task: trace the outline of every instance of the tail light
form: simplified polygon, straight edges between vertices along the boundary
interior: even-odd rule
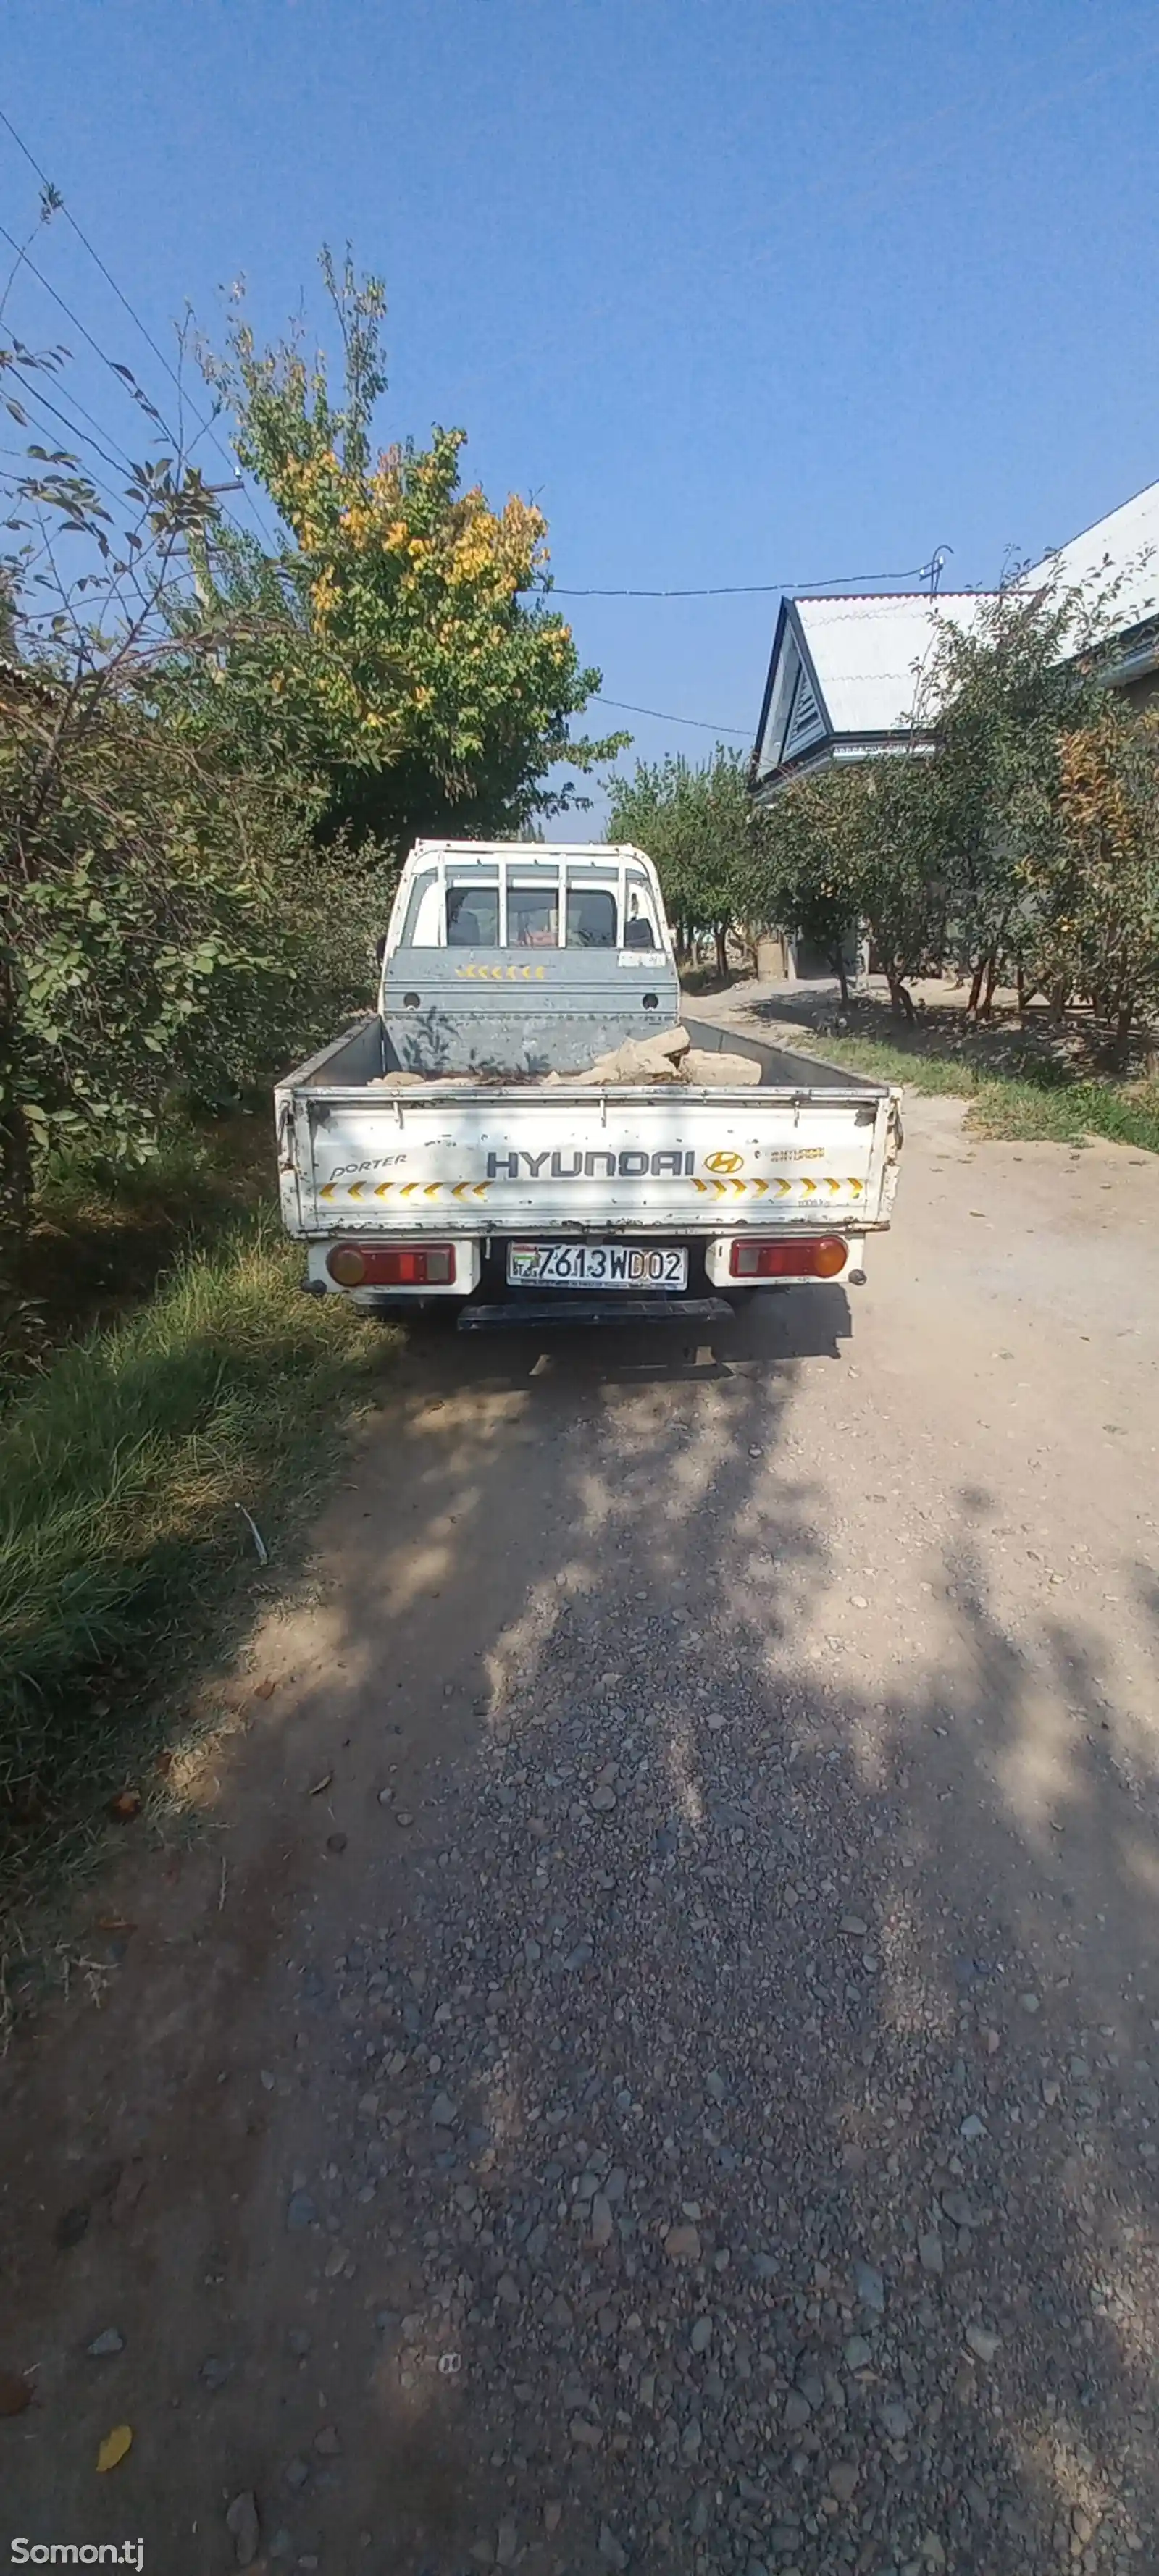
[[[782,1238],[772,1241],[741,1239],[733,1241],[730,1256],[730,1275],[742,1279],[775,1278],[834,1278],[846,1265],[848,1247],[842,1239],[827,1238],[792,1241]]]
[[[391,1247],[348,1243],[334,1246],[327,1255],[326,1268],[336,1284],[346,1288],[369,1286],[445,1286],[454,1282],[456,1274],[455,1247],[451,1244],[431,1244]]]

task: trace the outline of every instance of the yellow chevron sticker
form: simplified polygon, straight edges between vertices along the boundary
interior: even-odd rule
[[[435,1199],[444,1189],[458,1201],[472,1195],[480,1199],[488,1194],[492,1183],[466,1179],[455,1184],[385,1181],[375,1185],[361,1180],[344,1183],[333,1181],[319,1187],[318,1200],[332,1203],[339,1196],[358,1203],[368,1192],[382,1201],[395,1192],[404,1200],[419,1192],[427,1199]],[[700,1195],[715,1194],[718,1201],[732,1192],[740,1198],[750,1191],[760,1200],[774,1187],[782,1198],[792,1193],[795,1181],[774,1175],[771,1179],[734,1177],[704,1179],[695,1175],[686,1176]],[[798,1173],[795,1177],[797,1186],[811,1198],[824,1186],[836,1197],[845,1189],[857,1199],[864,1195],[865,1181],[855,1176],[810,1178]]]

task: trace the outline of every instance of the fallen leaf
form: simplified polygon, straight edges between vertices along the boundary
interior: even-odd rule
[[[23,2412],[31,2403],[32,2392],[28,2382],[22,2375],[0,2368],[0,2416],[11,2417]]]
[[[122,2424],[114,2428],[100,2445],[96,2464],[97,2474],[104,2474],[117,2467],[127,2455],[132,2445],[133,2435],[130,2426]]]
[[[321,1777],[308,1793],[312,1797],[318,1796],[332,1783],[334,1776],[332,1769]]]
[[[254,1696],[263,1700],[269,1700],[277,1686],[276,1678],[266,1678],[255,1687]]]
[[[125,1933],[132,1933],[136,1928],[135,1924],[119,1913],[99,1918],[97,1927],[101,1932],[110,1934]]]
[[[139,1814],[142,1802],[139,1790],[126,1788],[115,1797],[110,1803],[108,1812],[113,1819],[123,1821],[131,1820]]]

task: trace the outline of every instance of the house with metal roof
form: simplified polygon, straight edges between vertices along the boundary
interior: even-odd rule
[[[940,629],[947,620],[968,631],[995,592],[885,593],[821,599],[785,596],[781,602],[754,750],[750,783],[757,802],[766,803],[791,781],[815,768],[846,760],[929,752],[934,741],[924,692]],[[1104,623],[1110,682],[1140,704],[1159,695],[1159,487],[1157,482],[1018,578],[1029,586],[1049,571],[1064,589],[1083,585],[1094,599],[1105,593]]]

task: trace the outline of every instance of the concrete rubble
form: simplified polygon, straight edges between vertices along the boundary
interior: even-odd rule
[[[416,1089],[458,1088],[471,1081],[490,1088],[516,1080],[523,1087],[540,1088],[579,1087],[588,1088],[639,1087],[666,1084],[716,1088],[759,1085],[762,1075],[758,1061],[738,1054],[693,1049],[687,1031],[680,1025],[644,1039],[628,1039],[581,1069],[530,1077],[482,1070],[477,1073],[433,1077],[402,1068],[374,1078],[368,1087],[393,1093]]]

